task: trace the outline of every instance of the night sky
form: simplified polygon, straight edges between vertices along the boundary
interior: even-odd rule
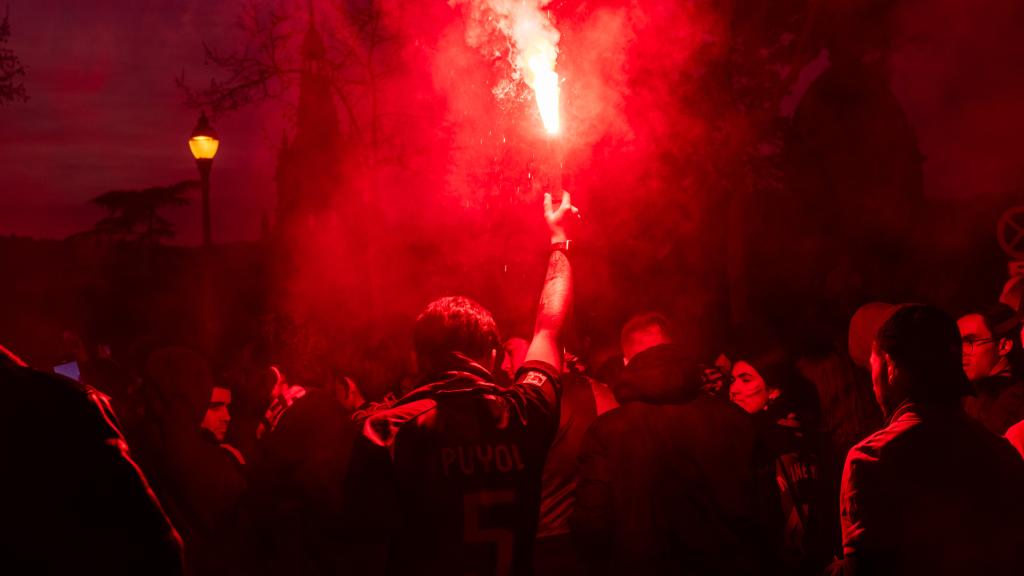
[[[9,6],[12,31],[10,42],[28,72],[24,82],[32,100],[0,108],[0,234],[58,238],[89,228],[102,214],[87,204],[89,199],[108,190],[163,185],[198,176],[186,143],[198,113],[186,107],[173,79],[182,72],[194,87],[204,87],[215,72],[203,64],[202,40],[219,47],[238,46],[240,36],[233,25],[242,3],[237,0],[109,0],[91,3],[71,0],[11,0]],[[1020,197],[1024,186],[1019,150],[1024,127],[1024,51],[1018,37],[1024,11],[1019,0],[941,1],[906,0],[896,12],[891,87],[906,111],[923,151],[926,195],[941,198],[980,197],[999,205]],[[214,241],[253,239],[259,235],[261,215],[274,209],[274,152],[286,124],[280,104],[265,104],[214,120],[223,142],[213,170]],[[179,227],[178,243],[195,244],[199,239],[199,208],[194,204],[171,215]]]
[[[194,87],[207,85],[213,71],[204,66],[203,39],[215,46],[237,39],[234,21],[240,2],[228,0],[111,0],[92,2],[69,0],[15,0],[10,5],[11,45],[27,70],[24,80],[31,101],[0,107],[0,234],[59,238],[89,228],[103,213],[87,204],[89,199],[108,190],[140,188],[199,178],[186,142],[199,113],[186,107],[174,80],[182,71]],[[253,239],[259,235],[261,214],[273,208],[274,145],[281,139],[281,113],[257,108],[214,121],[222,141],[212,175],[215,240]],[[179,228],[178,243],[196,244],[200,239],[198,201],[187,207],[169,212]]]

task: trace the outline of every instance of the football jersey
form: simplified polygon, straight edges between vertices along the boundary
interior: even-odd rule
[[[355,554],[383,553],[375,562],[376,568],[391,574],[503,575],[531,573],[533,539],[537,524],[542,469],[558,423],[560,387],[557,370],[546,363],[528,362],[518,371],[514,386],[502,388],[494,384],[490,372],[463,357],[460,367],[392,402],[375,407],[362,416],[362,434],[357,438],[347,486],[347,520],[359,524],[350,538],[367,545]]]

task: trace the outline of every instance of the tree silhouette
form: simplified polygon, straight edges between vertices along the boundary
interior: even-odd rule
[[[392,154],[404,128],[403,111],[383,109],[380,100],[381,82],[398,71],[400,64],[400,35],[386,24],[381,0],[334,0],[326,4],[333,9],[316,18],[312,3],[305,8],[284,3],[268,3],[250,0],[242,6],[237,23],[245,44],[236,50],[220,51],[203,42],[206,62],[225,76],[222,80],[213,79],[207,89],[193,89],[182,74],[175,80],[189,107],[211,110],[216,115],[240,110],[250,105],[270,101],[281,102],[291,114],[295,112],[295,103],[289,99],[303,72],[300,46],[304,38],[303,28],[313,25],[323,30],[326,52],[324,56],[334,97],[344,113],[345,127],[352,138],[368,151],[368,161],[375,165],[378,161],[397,162],[396,158],[380,156]]]
[[[24,102],[28,100],[27,92],[20,78],[24,76],[25,72],[20,60],[11,48],[6,47],[10,36],[9,11],[9,6],[0,25],[0,105],[17,101]]]
[[[89,202],[105,209],[108,214],[94,225],[93,229],[84,234],[112,238],[123,241],[132,241],[150,244],[156,244],[174,237],[176,233],[175,226],[158,212],[167,207],[184,206],[190,204],[186,194],[190,191],[200,189],[199,181],[187,180],[167,186],[159,186],[136,190],[117,190],[109,191],[94,198]]]

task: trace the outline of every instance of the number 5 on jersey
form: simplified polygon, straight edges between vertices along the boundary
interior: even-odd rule
[[[514,504],[515,498],[514,492],[510,490],[502,491],[482,491],[464,495],[464,543],[469,544],[493,544],[495,548],[495,565],[493,575],[498,576],[509,576],[511,572],[514,544],[514,534],[512,530],[505,528],[485,528],[481,526],[481,518],[484,510],[499,505],[507,505]]]

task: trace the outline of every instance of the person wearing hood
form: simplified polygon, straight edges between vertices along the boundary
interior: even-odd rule
[[[819,403],[814,385],[804,378],[779,346],[762,344],[738,355],[732,367],[734,380],[730,389],[730,399],[751,415],[758,435],[775,461],[776,482],[780,487],[780,496],[785,523],[782,552],[782,562],[788,572],[795,574],[819,574],[832,558],[833,552],[827,537],[826,511],[833,509],[835,500],[829,499],[821,481],[819,470],[819,455],[821,448]],[[765,342],[775,342],[771,337]]]
[[[765,455],[759,446],[751,418],[742,409],[719,397],[703,393],[696,349],[675,342],[663,316],[646,314],[633,319],[623,328],[622,343],[625,367],[614,390],[621,406],[600,416],[589,429],[580,458],[580,474],[571,526],[585,562],[595,574],[728,574],[757,572],[758,565],[773,563],[779,534],[778,501]]]
[[[140,463],[151,477],[156,491],[184,540],[186,564],[191,574],[225,574],[234,561],[229,550],[234,537],[235,518],[245,482],[237,455],[219,445],[203,424],[214,397],[214,380],[204,359],[190,349],[170,347],[158,350],[149,355],[144,366],[143,388],[146,410],[146,426],[139,431]]]

